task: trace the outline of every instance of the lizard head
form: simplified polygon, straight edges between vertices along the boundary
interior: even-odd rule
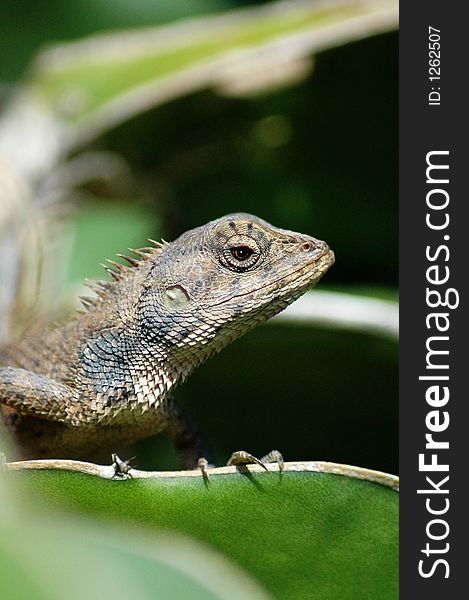
[[[249,214],[231,214],[187,232],[165,247],[154,261],[146,276],[145,289],[139,301],[139,322],[147,336],[162,339],[176,351],[186,351],[204,346],[209,354],[220,349],[244,332],[281,311],[309,288],[313,287],[334,262],[334,255],[326,243],[309,236],[277,228],[263,220]]]

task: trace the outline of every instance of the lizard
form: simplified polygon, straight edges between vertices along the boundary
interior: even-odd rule
[[[278,228],[255,216],[239,213],[228,215],[186,232],[172,242],[151,242],[153,246],[131,251],[134,256],[119,255],[127,264],[109,260],[104,266],[111,278],[92,284],[96,296],[82,298],[83,308],[66,321],[27,335],[0,352],[0,411],[7,426],[15,434],[21,458],[60,458],[89,459],[102,451],[111,451],[116,444],[128,444],[163,432],[172,440],[182,466],[188,469],[199,467],[204,474],[211,458],[208,446],[195,423],[173,398],[172,390],[203,362],[249,330],[278,313],[316,284],[334,262],[334,253],[325,242],[306,235]],[[246,451],[233,453],[230,464],[261,461]],[[264,458],[275,459],[280,455],[274,451]]]

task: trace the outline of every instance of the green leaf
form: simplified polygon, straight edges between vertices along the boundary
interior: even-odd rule
[[[55,506],[53,511],[42,508],[28,495],[15,494],[14,486],[7,490],[6,477],[0,477],[0,566],[1,598],[14,600],[80,600],[84,598],[98,598],[102,600],[206,600],[243,600],[248,597],[257,600],[267,600],[271,597],[246,573],[231,562],[200,543],[175,533],[145,531],[141,528],[129,527],[61,514]]]
[[[259,467],[251,467],[244,475],[230,468],[212,470],[208,487],[198,472],[152,473],[133,471],[133,478],[125,481],[108,480],[89,474],[98,473],[110,477],[113,469],[69,461],[29,461],[15,466],[46,467],[52,463],[88,472],[74,472],[59,470],[24,470],[15,476],[23,486],[23,494],[41,493],[49,503],[103,519],[112,519],[181,533],[206,543],[254,575],[276,598],[328,600],[384,600],[398,598],[398,499],[396,478],[371,471],[327,463],[287,463],[285,473],[281,476],[273,465],[267,474]]]
[[[321,289],[306,294],[271,321],[274,323],[294,323],[298,325],[321,326],[330,326],[342,329],[349,329],[381,335],[397,340],[399,333],[399,307],[396,301],[345,291],[329,291]]]
[[[62,120],[75,128],[79,124],[79,131],[73,132],[72,144],[79,140],[89,140],[110,127],[134,115],[172,99],[208,87],[214,87],[228,93],[244,93],[272,88],[296,80],[308,71],[308,57],[319,51],[397,27],[397,3],[393,0],[377,0],[365,3],[357,0],[343,0],[336,2],[275,2],[259,7],[251,7],[220,15],[191,19],[168,26],[102,34],[71,43],[51,47],[40,54],[33,66],[28,84],[31,91]]]
[[[21,526],[4,529],[0,545],[0,577],[4,598],[43,600],[94,598],[118,600],[146,600],[163,598],[167,600],[215,600],[222,598],[241,600],[246,597],[267,600],[269,596],[242,571],[196,542],[177,536],[159,533],[151,535],[115,528],[111,530],[85,522],[78,524],[61,520],[43,519],[38,523],[28,523],[28,527]]]

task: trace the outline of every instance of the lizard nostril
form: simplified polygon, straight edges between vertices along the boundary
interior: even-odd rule
[[[312,249],[313,245],[311,242],[304,242],[301,247],[303,251],[310,251]]]

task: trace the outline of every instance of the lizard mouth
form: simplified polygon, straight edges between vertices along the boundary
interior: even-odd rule
[[[335,256],[333,251],[327,247],[322,254],[295,270],[258,288],[252,289],[237,295],[232,296],[228,299],[217,304],[217,306],[224,304],[236,298],[252,295],[264,289],[277,286],[283,281],[287,279],[291,279],[291,283],[295,282],[315,267],[314,272],[305,286],[305,288],[310,287],[319,280],[319,279],[333,264],[335,260]]]

